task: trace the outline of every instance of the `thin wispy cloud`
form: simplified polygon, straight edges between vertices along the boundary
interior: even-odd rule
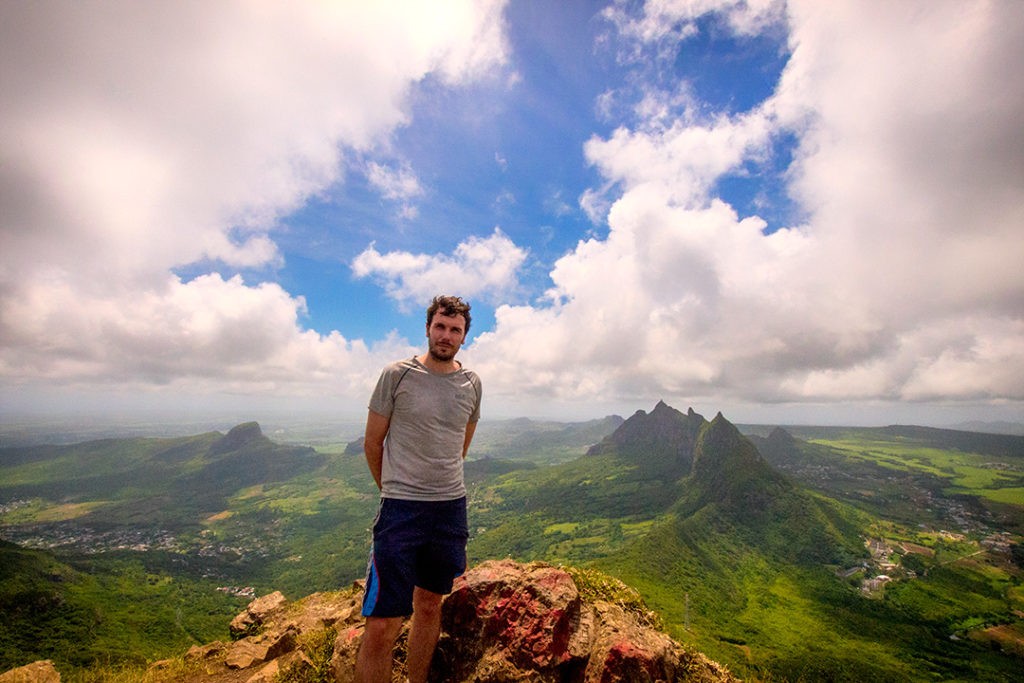
[[[424,191],[410,165],[404,164],[396,168],[385,166],[376,162],[370,162],[367,167],[367,177],[371,185],[379,191],[384,198],[392,200],[409,200],[422,195]]]

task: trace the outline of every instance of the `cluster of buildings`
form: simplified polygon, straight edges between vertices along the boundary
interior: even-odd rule
[[[169,531],[161,529],[146,529],[130,527],[120,527],[102,530],[70,524],[53,523],[18,527],[0,527],[0,538],[24,547],[48,550],[60,549],[90,554],[118,551],[130,551],[143,552],[156,550],[180,552],[180,544],[174,534]]]
[[[232,596],[250,599],[254,599],[256,596],[256,588],[249,586],[242,587],[234,586],[220,586],[216,590]]]
[[[860,572],[866,573],[860,584],[861,591],[868,595],[877,595],[886,584],[898,578],[913,579],[917,577],[917,573],[904,565],[901,558],[911,554],[916,554],[928,558],[935,558],[935,551],[931,548],[913,543],[889,541],[875,538],[866,540],[865,545],[871,556],[871,562],[866,561],[862,564],[839,573],[842,578],[849,578]],[[1014,535],[1001,531],[989,534],[977,543],[977,549],[966,556],[972,556],[987,553],[1004,556],[1005,560],[1011,558]],[[943,541],[962,543],[969,543],[970,539],[965,534],[943,530],[937,533]]]

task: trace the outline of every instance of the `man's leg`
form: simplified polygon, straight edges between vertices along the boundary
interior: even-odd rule
[[[391,679],[393,652],[394,643],[400,631],[404,619],[400,617],[389,618],[367,617],[362,641],[356,658],[355,683],[390,683]]]
[[[407,666],[409,683],[426,683],[433,654],[440,634],[441,618],[441,604],[444,596],[416,586],[414,591],[412,624],[408,638],[407,653]]]

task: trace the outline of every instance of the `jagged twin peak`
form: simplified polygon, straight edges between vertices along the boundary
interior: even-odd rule
[[[704,417],[694,412],[691,407],[685,415],[660,400],[651,413],[639,410],[602,441],[589,449],[588,455],[613,455],[634,461],[653,474],[684,476],[690,472],[699,435],[707,422]]]
[[[613,455],[633,461],[651,474],[681,477],[692,475],[696,482],[724,484],[723,477],[729,478],[741,471],[771,477],[771,469],[751,442],[719,412],[710,423],[691,408],[684,414],[660,400],[651,412],[638,411],[621,425],[618,429],[588,451],[588,455]]]

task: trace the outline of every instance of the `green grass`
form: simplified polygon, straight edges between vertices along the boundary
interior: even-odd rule
[[[1024,487],[1008,487],[992,490],[985,490],[980,493],[984,498],[993,502],[1008,505],[1024,508]]]
[[[580,524],[576,522],[562,522],[564,523],[551,524],[544,529],[544,534],[572,534],[579,528]]]
[[[298,646],[306,655],[312,664],[310,669],[295,667],[279,672],[273,679],[273,683],[331,683],[335,680],[331,667],[331,663],[337,631],[333,628],[329,627],[316,631],[304,633],[298,642]]]
[[[887,440],[849,437],[844,439],[815,439],[812,443],[830,447],[842,453],[850,460],[869,462],[898,472],[926,474],[948,481],[948,494],[966,494],[1005,504],[1024,506],[1024,462],[1011,458],[999,458],[989,455],[921,446],[896,440]]]
[[[745,677],[784,676],[795,680],[810,673],[804,670],[808,663],[817,663],[817,677],[835,680],[910,680],[906,666],[887,646],[872,639],[872,632],[858,633],[841,628],[845,617],[836,613],[836,608],[823,605],[818,591],[838,591],[843,600],[850,599],[845,588],[837,587],[831,575],[779,567],[741,546],[733,546],[721,554],[714,547],[696,547],[689,550],[690,559],[650,558],[656,563],[665,565],[661,573],[653,577],[644,571],[641,556],[633,567],[612,569],[614,563],[601,563],[610,571],[622,572],[620,577],[640,590],[648,604],[658,611],[672,636],[724,663]],[[709,572],[697,563],[719,568]],[[650,555],[651,548],[645,547],[642,555]],[[734,565],[731,572],[724,571],[728,564]],[[700,543],[699,534],[690,540]]]
[[[592,603],[599,600],[615,604],[636,617],[639,623],[648,627],[660,630],[664,630],[664,625],[659,615],[649,607],[636,589],[609,575],[596,570],[569,565],[561,567],[571,575],[583,601]]]
[[[57,503],[35,497],[24,505],[19,506],[0,516],[0,522],[5,525],[38,524],[73,520],[84,516],[107,505],[109,501],[99,500],[75,503]]]

